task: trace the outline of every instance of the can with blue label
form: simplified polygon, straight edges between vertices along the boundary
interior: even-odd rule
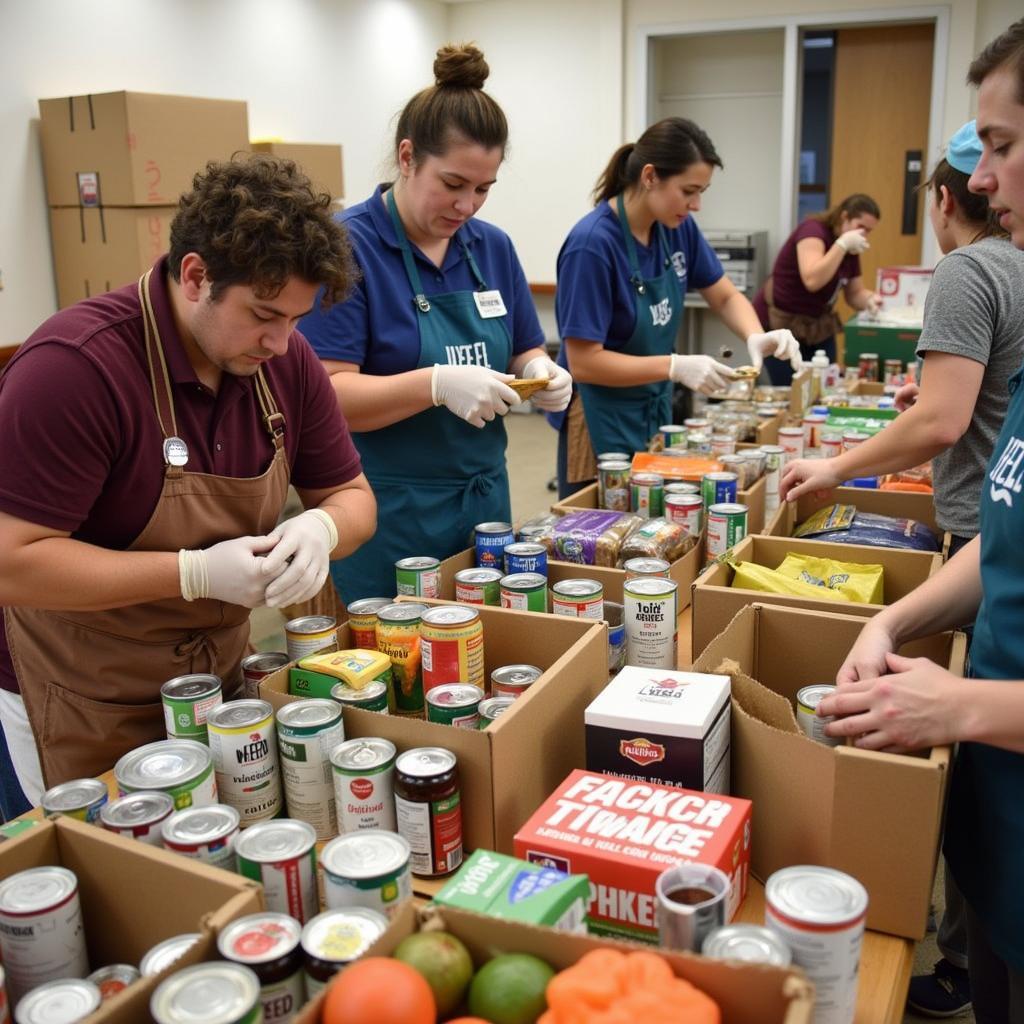
[[[733,503],[737,502],[738,480],[738,474],[730,472],[713,472],[702,475],[702,491],[703,503],[705,511],[715,504]]]
[[[504,554],[506,575],[522,573],[536,573],[546,576],[548,552],[546,546],[539,543],[522,542],[511,544],[505,548]]]
[[[511,524],[506,522],[487,522],[476,525],[474,530],[476,559],[476,567],[504,570],[504,549],[515,542],[515,535]]]

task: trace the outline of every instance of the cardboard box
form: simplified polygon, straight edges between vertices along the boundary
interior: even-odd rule
[[[98,295],[136,281],[161,256],[168,251],[170,226],[177,207],[141,207],[137,208],[54,208],[49,211],[52,248],[59,307],[63,308],[88,297]]]
[[[589,877],[591,890],[587,927],[593,933],[657,943],[655,882],[661,873],[678,863],[698,863],[716,866],[731,878],[725,916],[731,921],[747,891],[751,840],[751,805],[748,800],[710,795],[696,791],[628,780],[578,769],[570,774],[515,835],[515,855],[529,861]]]
[[[607,627],[601,623],[545,614],[481,607],[487,677],[495,667],[527,661],[544,669],[543,675],[499,719],[485,730],[476,731],[345,707],[343,712],[346,738],[377,736],[391,740],[401,751],[418,746],[441,746],[456,754],[460,773],[464,848],[466,852],[480,848],[511,854],[514,832],[572,769],[584,763],[583,711],[607,682]],[[260,681],[260,696],[277,708],[300,698],[288,694],[288,666]],[[339,649],[352,647],[349,625],[338,626]],[[426,604],[444,604],[449,602],[413,599]]]
[[[790,388],[789,416],[802,418],[805,411],[817,397],[817,387],[818,379],[813,375],[810,367],[806,366],[793,376]]]
[[[827,747],[804,736],[794,718],[794,700],[800,686],[832,681],[863,626],[864,618],[755,604],[740,611],[699,657],[694,667],[700,672],[720,671],[728,659],[739,666],[732,674],[732,792],[754,802],[758,824],[751,863],[753,873],[762,880],[784,866],[804,864],[826,865],[854,875],[869,891],[867,927],[915,939],[924,937],[940,840],[950,756],[949,747],[935,748],[918,757],[884,754],[848,746]],[[965,652],[964,634],[946,633],[905,645],[899,652],[908,657],[929,657],[956,674],[962,674]]]
[[[91,970],[112,963],[138,964],[145,953],[160,941],[185,932],[200,932],[202,937],[173,969],[217,958],[216,936],[223,927],[236,918],[265,909],[262,887],[240,876],[64,816],[37,824],[20,836],[0,845],[0,879],[36,866],[59,865],[71,870],[77,877]],[[106,1002],[86,1020],[92,1024],[130,1024],[149,1019],[148,1006],[153,990],[172,969],[152,978],[140,980]]]
[[[768,444],[773,445],[778,443],[778,429],[782,422],[782,416],[777,416],[770,419],[764,420],[758,423],[755,433],[754,447]]]
[[[596,949],[614,949],[627,954],[641,948],[634,944],[562,932],[511,921],[501,921],[462,910],[430,906],[420,909],[406,902],[386,931],[367,951],[368,956],[389,956],[401,941],[421,929],[444,930],[458,937],[468,948],[477,968],[501,952],[531,953],[549,963],[555,970],[562,970],[577,962],[584,954]],[[679,977],[687,979],[719,1002],[723,1024],[811,1024],[813,1011],[813,987],[800,970],[710,959],[683,952],[659,951]],[[325,992],[298,1013],[293,1024],[319,1024]]]
[[[334,201],[344,197],[343,162],[342,147],[336,144],[326,144],[283,142],[276,141],[252,141],[251,146],[252,151],[271,155],[294,161],[311,180],[316,187],[329,193]]]
[[[876,397],[881,397],[885,395],[885,384],[880,381],[870,381],[862,379],[856,379],[849,388],[848,392],[851,396]]]
[[[732,559],[751,562],[774,569],[792,552],[856,563],[881,564],[884,570],[884,604],[891,604],[912,591],[942,566],[942,555],[855,545],[843,545],[799,539],[753,535],[746,538],[732,549]],[[811,599],[732,587],[733,569],[724,563],[713,563],[694,581],[691,594],[693,656],[698,656],[743,607],[754,602],[869,617],[878,612],[884,605]]]
[[[210,99],[120,91],[40,100],[40,134],[49,206],[163,206],[176,204],[181,194],[190,188],[193,176],[211,160],[228,160],[234,154],[248,149],[247,104],[243,101]]]

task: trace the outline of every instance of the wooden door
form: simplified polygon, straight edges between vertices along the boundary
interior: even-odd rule
[[[920,181],[926,172],[934,35],[932,23],[838,30],[836,39],[830,192],[830,207],[855,191],[869,194],[878,202],[883,216],[870,237],[871,248],[860,257],[866,287],[874,290],[878,266],[920,265],[925,213],[923,193],[916,195],[912,213],[913,225],[904,223],[904,200],[906,189],[908,152],[921,154]],[[837,311],[844,322],[853,312],[842,301]]]

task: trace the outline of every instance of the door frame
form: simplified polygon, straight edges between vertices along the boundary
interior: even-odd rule
[[[925,166],[929,174],[938,161],[941,147],[949,53],[950,8],[935,6],[813,13],[695,22],[662,23],[638,26],[634,43],[636,50],[632,137],[638,137],[649,124],[656,103],[653,52],[654,42],[666,37],[777,29],[784,29],[784,52],[780,159],[779,238],[786,239],[791,232],[797,204],[799,145],[797,121],[801,96],[801,59],[800,34],[802,29],[822,30],[867,27],[895,23],[933,23],[934,32],[930,106]],[[921,264],[934,266],[940,255],[934,233],[926,228],[922,232]]]

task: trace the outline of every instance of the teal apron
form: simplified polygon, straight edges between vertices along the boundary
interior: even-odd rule
[[[646,450],[649,441],[660,426],[671,422],[672,382],[663,381],[630,387],[612,387],[580,383],[578,387],[594,452],[617,451],[632,452]],[[664,228],[660,223],[655,225],[664,263],[663,272],[656,278],[644,279],[640,272],[635,239],[631,234],[621,193],[616,199],[618,215],[631,272],[630,281],[634,287],[635,327],[625,347],[616,351],[635,356],[668,355],[674,352],[683,306],[683,290],[670,258],[668,242]]]
[[[506,432],[500,415],[480,430],[443,407],[429,409],[382,429],[352,434],[378,505],[378,528],[374,537],[346,559],[332,563],[332,577],[346,605],[361,597],[394,596],[396,591],[394,562],[406,556],[448,557],[472,544],[472,528],[481,521],[510,521],[511,509],[505,458]],[[449,363],[449,349],[468,344],[472,353],[486,352],[486,366],[505,373],[512,357],[512,342],[504,317],[482,319],[470,290],[425,296],[415,259],[389,189],[385,198],[401,251],[418,319],[420,351],[417,369]],[[480,292],[488,288],[468,247],[458,241]]]

